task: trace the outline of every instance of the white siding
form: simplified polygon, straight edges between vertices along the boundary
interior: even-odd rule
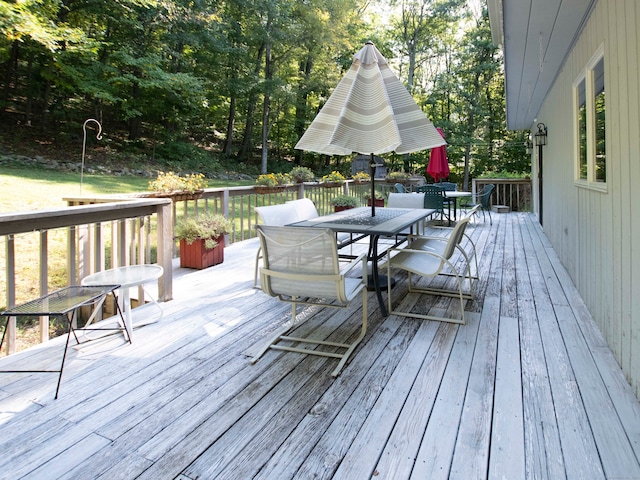
[[[544,147],[544,229],[565,266],[571,274],[587,305],[638,396],[640,392],[640,216],[637,209],[640,204],[640,50],[640,36],[637,31],[640,26],[640,6],[636,0],[600,0],[580,35],[574,49],[549,94],[538,117],[549,128],[548,145]],[[575,140],[572,88],[573,83],[600,45],[604,45],[606,106],[607,192],[586,189],[574,185]]]

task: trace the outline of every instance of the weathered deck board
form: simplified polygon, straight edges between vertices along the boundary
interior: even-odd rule
[[[54,401],[55,380],[52,374],[0,374],[0,478],[209,479],[246,479],[331,478],[335,479],[542,478],[640,478],[640,406],[569,278],[534,218],[526,214],[495,214],[493,226],[480,220],[468,228],[478,251],[479,276],[475,299],[466,303],[467,325],[440,324],[392,316],[381,318],[374,294],[369,293],[369,330],[338,379],[329,375],[337,360],[269,350],[254,366],[247,355],[288,317],[290,307],[252,288],[256,239],[229,246],[223,264],[203,271],[176,270],[174,300],[165,304],[163,320],[135,330],[133,346],[117,334],[73,348],[65,367],[59,399]],[[347,310],[309,308],[303,312],[310,320],[298,327],[301,334],[342,340],[358,333],[362,305],[357,301]],[[399,274],[392,299],[418,311],[455,316],[459,305],[449,298],[407,294],[406,276]],[[27,352],[0,360],[0,369],[11,365],[57,365],[63,344],[60,338]],[[156,314],[153,305],[134,309],[134,319]],[[453,286],[454,279],[433,279],[433,284]]]

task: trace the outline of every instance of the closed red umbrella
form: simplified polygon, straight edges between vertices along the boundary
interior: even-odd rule
[[[450,172],[446,150],[446,146],[442,145],[431,149],[429,162],[427,168],[427,173],[434,178],[436,182],[440,181],[448,177]],[[445,137],[441,128],[437,127],[437,130],[444,140]]]

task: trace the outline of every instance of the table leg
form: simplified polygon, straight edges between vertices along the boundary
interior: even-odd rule
[[[66,341],[64,351],[60,368],[58,380],[54,399],[57,399],[58,397],[64,365],[68,349],[70,338],[72,331],[75,337],[75,332],[73,328],[73,321],[71,316],[67,315],[68,327],[68,332]],[[76,341],[79,343],[76,335]]]
[[[373,286],[375,290],[381,312],[383,317],[389,316],[382,296],[379,273],[378,264],[378,245],[379,235],[370,235],[370,253],[371,255],[370,260],[372,263],[372,268]]]
[[[121,288],[121,295],[116,300],[117,308],[119,308],[122,319],[123,317],[124,325],[125,329],[129,338],[129,341],[132,342],[132,332],[133,328],[132,323],[132,318],[130,300],[130,288]]]

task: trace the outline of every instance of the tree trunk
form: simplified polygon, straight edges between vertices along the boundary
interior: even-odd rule
[[[300,63],[301,80],[298,89],[297,95],[294,131],[297,139],[301,138],[305,130],[305,121],[307,114],[307,103],[309,92],[308,86],[312,68],[312,63],[311,54],[309,53],[306,58],[305,61]],[[295,165],[302,165],[303,151],[301,150],[295,150]]]
[[[19,50],[20,42],[16,40],[12,43],[11,48],[10,56],[5,64],[5,70],[3,92],[3,101],[0,113],[5,113],[9,100],[11,88],[11,79],[17,71]]]
[[[235,122],[237,99],[237,94],[235,86],[238,78],[236,65],[232,66],[231,83],[230,102],[227,126],[226,136],[223,148],[223,153],[228,156],[232,154],[233,138]]]
[[[130,119],[129,124],[129,140],[137,140],[141,135],[141,117],[137,116]],[[140,96],[140,88],[138,83],[134,82],[132,89],[132,98],[135,105]]]
[[[266,44],[265,61],[265,89],[263,105],[262,122],[262,138],[261,161],[261,173],[266,174],[268,166],[268,148],[269,126],[270,94],[271,89],[270,85],[273,75],[273,70],[271,54],[271,44]]]
[[[253,117],[256,108],[257,96],[255,90],[252,89],[248,98],[246,120],[243,141],[239,152],[237,158],[239,161],[243,161],[248,158],[251,147],[251,140],[253,129]],[[265,45],[262,44],[258,52],[256,64],[254,72],[256,80],[258,78],[261,66],[262,57],[264,53]]]
[[[474,86],[474,93],[471,99],[467,123],[467,129],[469,138],[473,138],[473,134],[475,127],[475,119],[478,100],[477,100],[480,90],[479,73],[476,73],[473,84]],[[468,141],[465,150],[465,157],[464,172],[463,189],[468,192],[469,184],[469,175],[470,153],[471,145]]]

